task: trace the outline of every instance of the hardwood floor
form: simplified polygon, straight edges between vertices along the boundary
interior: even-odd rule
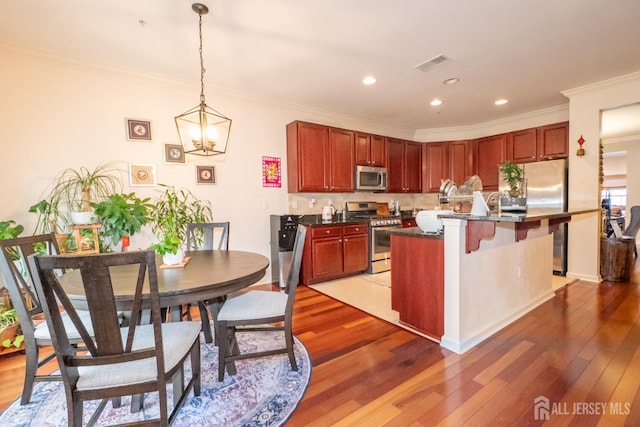
[[[629,283],[592,283],[580,281],[558,292],[554,298],[507,327],[464,355],[457,355],[426,339],[339,302],[304,286],[299,288],[295,306],[294,333],[307,347],[313,362],[311,382],[302,401],[286,426],[313,426],[346,425],[389,426],[527,426],[544,424],[534,418],[534,399],[541,396],[549,399],[550,418],[545,425],[582,426],[640,426],[640,299],[638,285],[640,262],[636,262],[636,270]],[[10,355],[0,359],[0,411],[21,394],[23,355]]]

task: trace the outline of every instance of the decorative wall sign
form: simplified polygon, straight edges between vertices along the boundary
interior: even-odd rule
[[[126,126],[127,139],[131,141],[152,141],[151,130],[151,122],[147,120],[125,118]]]
[[[156,184],[155,173],[155,165],[137,165],[129,164],[129,170],[130,186],[153,186]]]
[[[215,184],[215,173],[214,166],[206,166],[196,165],[196,176],[198,184]]]
[[[184,147],[179,144],[164,144],[165,158],[165,163],[185,163],[185,156]]]
[[[263,187],[281,187],[281,158],[264,156],[262,158],[262,165]]]

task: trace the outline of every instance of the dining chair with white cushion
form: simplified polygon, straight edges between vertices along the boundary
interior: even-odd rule
[[[39,250],[52,255],[59,254],[57,241],[53,233],[44,234],[0,240],[0,264],[5,284],[9,292],[11,302],[16,311],[24,339],[25,363],[25,378],[20,403],[24,405],[30,402],[34,383],[45,381],[61,381],[62,377],[58,374],[38,374],[39,369],[55,357],[54,352],[49,352],[40,359],[41,346],[52,346],[52,338],[48,322],[44,321],[44,317],[34,320],[37,316],[42,316],[42,307],[33,287],[33,273],[28,266],[27,257]],[[62,321],[66,326],[70,344],[76,346],[82,343],[82,339],[66,313],[62,313]],[[93,331],[91,327],[88,312],[79,310],[78,314],[83,323],[87,325],[87,333],[93,337]]]
[[[191,223],[187,225],[187,239],[186,246],[188,251],[205,250],[229,250],[229,234],[230,222],[211,222],[209,223]],[[209,315],[209,311],[211,311],[215,330],[215,323],[218,307],[224,302],[224,298],[220,297],[213,301],[199,301],[198,304],[202,327],[206,343],[210,343],[215,340],[211,330]],[[187,319],[191,321],[191,304],[187,304],[182,308],[182,312]]]
[[[28,261],[34,274],[35,287],[52,331],[53,344],[63,380],[67,402],[68,422],[70,426],[82,426],[83,401],[102,400],[88,424],[95,423],[110,399],[130,395],[159,392],[159,410],[155,423],[165,426],[171,423],[192,389],[196,397],[200,394],[200,324],[196,322],[162,322],[155,255],[153,251],[134,251],[121,253],[56,256],[31,255]],[[65,275],[81,282],[94,331],[93,338],[81,321],[75,308],[62,286],[55,271],[66,271]],[[124,280],[117,269],[131,269],[135,272],[131,277],[131,289],[135,289],[131,309],[131,319],[127,327],[121,327],[113,283]],[[83,339],[88,351],[88,355],[78,354],[72,348],[61,310],[66,312]],[[151,324],[141,324],[140,319],[142,310],[150,310]],[[173,409],[169,412],[167,384],[173,384]],[[184,365],[190,359],[192,375],[185,386]],[[148,425],[153,420],[144,420]]]
[[[299,282],[300,269],[307,228],[299,224],[295,240],[291,266],[284,291],[251,290],[229,298],[225,301],[219,311],[216,324],[216,332],[218,336],[219,360],[218,373],[219,381],[224,380],[225,367],[230,375],[235,375],[236,371],[235,361],[278,354],[287,353],[293,370],[298,371],[294,353],[292,328],[293,308],[296,290]],[[275,330],[284,332],[284,347],[275,349],[261,350],[249,353],[240,353],[236,335],[242,333]]]

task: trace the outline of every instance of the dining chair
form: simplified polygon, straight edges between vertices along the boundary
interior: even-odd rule
[[[218,381],[224,381],[225,368],[230,375],[236,375],[235,361],[278,354],[287,353],[291,366],[294,371],[298,369],[294,354],[292,329],[293,307],[296,291],[299,281],[300,269],[307,228],[299,224],[293,248],[292,263],[284,290],[278,291],[253,290],[228,298],[222,305],[219,311],[216,324],[216,333],[218,337],[219,362],[218,369]],[[241,333],[260,331],[274,331],[284,331],[285,347],[260,351],[241,353],[238,344],[236,334]]]
[[[162,322],[155,255],[154,251],[133,251],[120,253],[56,256],[33,255],[29,257],[30,268],[34,271],[34,283],[47,320],[51,324],[53,344],[66,392],[68,419],[68,425],[82,426],[83,401],[100,399],[101,402],[89,421],[89,426],[94,424],[110,399],[128,395],[138,395],[151,392],[159,392],[159,414],[155,421],[162,426],[170,424],[192,389],[196,397],[200,395],[200,325],[195,322]],[[125,328],[120,325],[116,296],[112,284],[117,280],[125,280],[118,273],[124,269],[138,272],[132,278],[131,289],[135,289],[131,306],[131,320]],[[64,290],[56,271],[65,271],[65,279],[81,284],[95,335],[91,335],[79,318],[77,310]],[[77,354],[71,345],[67,327],[64,323],[61,309],[66,312],[83,339],[89,354]],[[192,375],[185,387],[184,364],[190,359]],[[167,390],[169,382],[173,387],[173,409],[169,412]],[[149,310],[152,323],[140,324],[142,309]]]
[[[37,374],[40,368],[56,356],[53,352],[47,354],[40,358],[41,346],[52,346],[52,337],[48,322],[43,318],[35,322],[34,317],[43,316],[42,306],[33,286],[33,272],[27,262],[27,257],[37,252],[37,248],[47,254],[55,255],[59,253],[57,241],[54,233],[24,237],[19,237],[11,239],[0,240],[0,246],[1,250],[0,263],[5,284],[8,289],[12,304],[16,311],[24,338],[25,360],[25,376],[22,395],[20,401],[21,406],[30,403],[34,382],[51,381],[61,381],[62,377],[57,374],[53,375]],[[76,346],[82,342],[82,338],[72,325],[71,321],[66,314],[62,314],[62,319],[67,326],[70,345]],[[79,316],[88,326],[87,331],[89,335],[93,335],[87,311],[78,311]]]
[[[640,228],[640,206],[634,206],[630,208],[631,215],[629,225],[624,229],[623,236],[635,239]],[[634,244],[634,254],[637,259],[637,255],[638,257],[637,250],[637,246],[638,245]]]
[[[230,222],[212,222],[210,223],[193,223],[187,224],[187,239],[186,246],[188,251],[203,250],[229,250],[229,234]],[[202,327],[206,343],[210,343],[214,341],[217,345],[217,337],[213,336],[210,324],[209,313],[211,310],[215,328],[216,316],[218,308],[224,301],[225,297],[220,297],[213,301],[199,301],[198,304]],[[192,321],[191,314],[191,308],[192,304],[187,304],[182,307],[182,316]]]

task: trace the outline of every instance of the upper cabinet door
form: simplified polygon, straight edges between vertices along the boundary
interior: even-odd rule
[[[477,174],[481,179],[484,191],[497,191],[499,186],[499,177],[498,166],[506,160],[506,134],[501,134],[475,140],[474,157],[474,168]]]
[[[537,161],[538,156],[537,151],[537,128],[533,128],[512,132],[508,135],[507,146],[507,158],[516,163],[524,163]]]
[[[432,142],[423,144],[424,161],[423,176],[424,179],[423,190],[428,193],[439,192],[442,180],[449,178],[449,142]]]
[[[329,167],[328,140],[329,136],[328,127],[316,124],[296,121],[287,125],[287,152],[288,186],[288,192],[324,192],[329,191],[329,177],[326,173]]]
[[[449,148],[448,152],[449,156],[449,178],[459,186],[471,175],[472,175],[471,170],[469,150],[469,145],[467,141],[455,141],[449,143]]]
[[[372,135],[359,132],[355,132],[355,164],[367,166],[376,166],[381,167],[385,165],[385,138],[378,135]]]
[[[568,157],[568,121],[556,124],[540,127],[538,131],[538,156],[539,160],[547,160],[551,159],[564,158]]]
[[[333,128],[329,128],[329,168],[328,172],[329,176],[329,191],[334,192],[354,192],[354,133],[348,130]]]
[[[422,167],[422,144],[405,140],[404,149],[404,192],[419,193],[422,191],[422,179],[421,175]]]
[[[388,174],[387,179],[387,192],[394,193],[399,193],[403,191],[403,162],[404,144],[402,140],[391,138],[386,138],[387,152],[387,170]]]

